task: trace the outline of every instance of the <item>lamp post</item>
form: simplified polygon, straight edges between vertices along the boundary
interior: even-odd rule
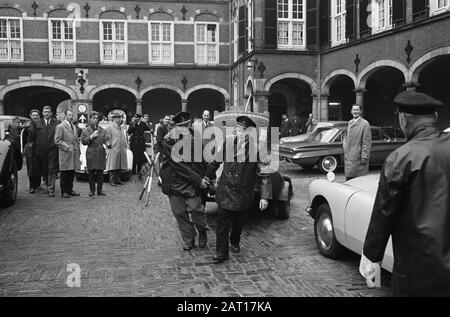
[[[82,70],[80,70],[78,74],[78,82],[80,85],[80,90],[81,94],[84,94],[85,89],[84,86],[85,82],[86,84],[86,80],[84,78],[84,71]]]

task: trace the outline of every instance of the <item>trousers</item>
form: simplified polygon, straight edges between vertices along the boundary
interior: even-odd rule
[[[73,186],[75,171],[73,170],[68,170],[66,171],[61,171],[60,182],[61,191],[62,195],[64,193],[70,194],[73,190]]]
[[[89,184],[90,192],[95,192],[95,186],[97,182],[97,192],[101,192],[102,191],[103,183],[103,170],[89,170]]]
[[[219,206],[217,217],[216,236],[216,253],[225,256],[229,256],[229,242],[233,245],[238,246],[240,243],[243,226],[243,216],[245,211],[231,211],[223,208]]]

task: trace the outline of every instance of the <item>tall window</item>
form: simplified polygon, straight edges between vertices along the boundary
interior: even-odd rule
[[[173,23],[161,22],[150,22],[150,63],[159,64],[174,64],[173,41]]]
[[[101,52],[101,61],[105,63],[126,63],[127,61],[126,22],[110,21],[101,21],[101,42],[100,46]]]
[[[50,19],[49,22],[49,35],[50,37],[49,42],[50,62],[56,62],[61,63],[74,62],[76,61],[76,57],[74,25],[74,21],[71,19]]]
[[[235,107],[238,106],[239,106],[239,94],[238,85],[238,81],[234,81],[233,84],[233,102]]]
[[[196,23],[196,64],[218,64],[219,41],[218,38],[218,23]]]
[[[376,17],[377,27],[377,31],[382,31],[384,30],[392,27],[393,12],[392,5],[392,0],[376,0]]]
[[[437,8],[438,10],[443,9],[447,9],[448,7],[448,0],[438,0]]]
[[[233,36],[234,60],[232,61],[236,62],[237,61],[239,52],[238,53],[239,47],[238,48],[239,36],[239,22],[238,15],[237,12],[234,20],[233,23]]]
[[[253,49],[253,38],[254,34],[253,27],[254,19],[253,21],[254,13],[254,0],[249,0],[247,6],[248,16],[247,23],[248,43],[248,51],[252,51]]]
[[[302,0],[277,0],[277,11],[278,23],[277,27],[278,47],[281,48],[300,48],[305,47],[305,18],[306,14],[305,5],[306,1]]]
[[[13,18],[0,18],[0,61],[23,61],[23,56],[22,29],[22,23],[21,19]]]
[[[439,14],[446,12],[450,9],[449,3],[450,1],[448,0],[430,0],[430,4],[429,2],[430,8],[430,15],[434,15]]]
[[[331,11],[332,9],[332,44],[337,45],[346,42],[346,0],[332,0],[331,5],[332,3]]]

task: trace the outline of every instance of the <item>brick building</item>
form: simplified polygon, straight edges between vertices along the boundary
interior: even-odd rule
[[[198,116],[203,108],[219,111],[233,107],[243,107],[256,112],[270,111],[272,125],[278,125],[282,113],[297,114],[303,119],[311,112],[319,119],[348,119],[351,103],[362,104],[365,115],[372,124],[395,124],[392,106],[393,95],[404,89],[417,89],[431,94],[445,102],[446,108],[440,113],[440,125],[450,126],[450,93],[448,87],[450,80],[450,0],[238,0],[94,1],[78,2],[61,0],[57,2],[22,0],[8,2],[0,1],[0,112],[26,115],[31,108],[50,103],[61,110],[69,105],[76,109],[78,104],[85,104],[87,108],[106,112],[113,108],[121,108],[128,113],[141,112],[151,114],[152,121],[185,108]]]

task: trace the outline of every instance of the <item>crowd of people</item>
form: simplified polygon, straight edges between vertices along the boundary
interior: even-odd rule
[[[296,113],[291,117],[287,114],[283,114],[281,119],[280,128],[280,137],[296,136],[302,134],[311,132],[317,122],[317,120],[312,116],[314,115],[310,113],[306,121],[302,121]]]

